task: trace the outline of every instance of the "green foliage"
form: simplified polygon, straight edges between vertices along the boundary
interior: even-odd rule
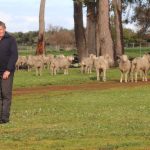
[[[126,29],[126,27],[123,31],[124,38],[124,42],[127,43],[137,42],[138,38],[136,33],[132,30],[130,29]]]
[[[12,33],[12,34],[16,39],[17,43],[23,45],[21,44],[26,45],[34,45],[37,41],[38,36],[38,32],[36,31],[30,31],[26,33],[19,32],[15,33]]]

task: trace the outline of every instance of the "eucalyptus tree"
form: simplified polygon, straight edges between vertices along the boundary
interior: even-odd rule
[[[38,40],[36,52],[37,55],[44,54],[45,52],[45,19],[44,21],[45,15],[45,6],[46,0],[41,0],[40,4],[39,19],[39,29]]]
[[[109,0],[97,0],[97,29],[96,33],[98,33],[97,36],[97,42],[99,45],[99,49],[97,49],[97,51],[98,55],[102,55],[109,54],[112,59],[114,60],[114,49],[113,42],[111,34],[110,26],[109,11]]]
[[[77,50],[80,62],[84,57],[87,57],[88,55],[88,53],[86,45],[86,38],[85,31],[83,23],[83,5],[82,1],[78,0],[74,0],[73,2],[74,8],[74,25],[75,37]]]
[[[122,7],[123,3],[122,0],[112,0],[112,4],[114,12],[114,17],[115,15],[114,20],[115,24],[114,22],[115,30],[115,38],[114,43],[115,41],[115,46],[114,50],[115,52],[115,56],[120,55],[122,55],[124,52],[124,47],[123,38],[123,34],[122,19]]]

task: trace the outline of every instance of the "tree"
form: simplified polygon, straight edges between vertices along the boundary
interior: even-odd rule
[[[116,57],[118,55],[122,55],[124,52],[124,47],[123,38],[123,34],[122,19],[122,0],[112,0],[112,4],[114,9],[115,21],[115,53]]]
[[[86,42],[85,31],[83,25],[83,13],[82,6],[82,2],[79,1],[79,0],[75,0],[73,1],[74,5],[74,23],[75,37],[77,50],[79,57],[80,62],[85,56],[86,58],[88,54],[86,46]]]
[[[137,5],[135,9],[135,13],[134,13],[135,15],[133,16],[133,20],[136,21],[139,28],[139,33],[141,34],[145,34],[150,28],[150,1],[146,2],[145,2],[138,4],[140,5]]]
[[[40,6],[39,19],[39,29],[38,40],[36,52],[37,55],[44,54],[45,52],[45,23],[44,19],[45,13],[45,4],[46,0],[41,0]]]
[[[87,2],[87,25],[86,30],[87,36],[86,40],[87,38],[87,45],[88,53],[91,54],[95,54],[96,56],[96,4],[95,0]]]
[[[98,37],[98,41],[100,44],[100,49],[98,50],[99,54],[99,55],[103,55],[107,54],[111,56],[110,57],[114,60],[114,54],[113,43],[111,35],[110,27],[109,14],[109,0],[98,0],[97,7],[98,7],[97,20]]]

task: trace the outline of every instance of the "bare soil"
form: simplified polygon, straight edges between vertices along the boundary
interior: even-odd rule
[[[104,83],[100,82],[94,83],[88,83],[77,85],[58,85],[42,86],[26,88],[17,88],[13,90],[13,95],[22,95],[29,94],[44,93],[52,91],[69,91],[92,90],[102,90],[123,88],[134,88],[136,87],[150,85],[150,82],[144,82],[140,81],[137,83],[130,83],[132,82],[126,83],[120,83],[117,81],[108,81]]]

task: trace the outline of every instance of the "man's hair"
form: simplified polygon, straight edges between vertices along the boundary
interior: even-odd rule
[[[4,22],[0,21],[0,26],[3,26],[1,27],[6,28],[6,26]]]

